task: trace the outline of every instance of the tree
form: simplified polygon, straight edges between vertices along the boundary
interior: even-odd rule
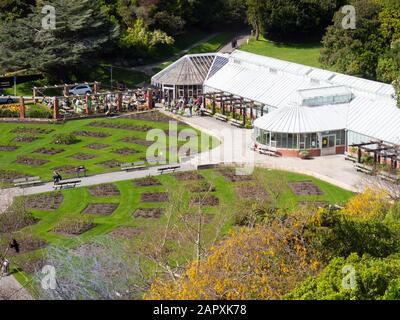
[[[55,288],[43,289],[40,293],[42,298],[46,299],[67,300],[106,300],[139,299],[143,293],[149,287],[147,281],[141,268],[139,258],[130,252],[125,245],[106,236],[94,237],[89,243],[77,243],[74,249],[53,245],[47,249],[45,257],[46,264],[55,268],[56,274],[56,279]],[[39,286],[44,275],[43,274],[39,271],[34,277]]]
[[[385,52],[387,45],[384,40],[379,29],[380,25],[379,19],[380,5],[373,0],[354,0],[350,2],[355,8],[357,13],[356,18],[356,29],[344,29],[341,22],[345,15],[339,10],[334,17],[334,24],[328,27],[322,41],[323,46],[320,59],[323,65],[329,68],[332,68],[339,72],[371,79],[376,79],[376,72],[378,61],[378,57]]]
[[[155,279],[149,292],[145,295],[146,299],[265,299],[278,299],[293,289],[297,284],[308,276],[316,273],[320,266],[317,256],[310,243],[304,233],[305,227],[309,222],[310,216],[306,218],[300,214],[289,218],[283,222],[279,219],[274,220],[268,225],[258,225],[254,228],[241,227],[232,231],[228,237],[212,248],[206,258],[191,262],[182,275],[174,279],[159,277]]]
[[[264,11],[265,1],[261,0],[246,0],[247,8],[247,18],[250,25],[252,26],[255,33],[255,37],[258,42],[260,34],[262,31],[263,13]]]
[[[7,71],[12,71],[22,69],[34,69],[58,80],[67,80],[69,74],[75,69],[93,66],[99,54],[112,48],[112,42],[119,34],[118,28],[110,23],[106,16],[101,10],[98,1],[82,0],[74,0],[70,1],[54,0],[49,3],[56,8],[56,28],[47,30],[42,28],[42,18],[41,7],[37,7],[28,17],[6,23],[0,31],[0,66]]]
[[[285,297],[286,299],[319,300],[385,300],[400,299],[400,255],[394,255],[383,259],[371,257],[367,255],[360,256],[355,253],[346,258],[334,258],[324,270],[315,278],[308,279]],[[348,272],[353,272],[354,280],[354,288],[352,288],[352,281],[351,279],[343,285],[347,278],[345,276],[353,276]]]

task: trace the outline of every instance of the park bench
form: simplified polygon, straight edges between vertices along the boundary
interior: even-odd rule
[[[202,165],[198,165],[197,167],[197,170],[201,170],[212,169],[218,167],[218,164],[206,164]]]
[[[212,111],[208,109],[201,109],[200,112],[204,114],[203,115],[207,116],[211,116],[212,118],[213,114]]]
[[[384,180],[392,183],[399,183],[400,181],[399,177],[398,177],[395,175],[388,173],[384,172],[380,172],[382,173],[379,173],[379,177]]]
[[[346,152],[345,155],[345,160],[351,161],[355,163],[356,161],[357,163],[357,158],[350,154]]]
[[[160,172],[162,174],[166,172],[174,172],[181,167],[179,166],[181,165],[173,165],[175,166],[171,166],[160,168],[159,167],[158,172]]]
[[[144,161],[140,161],[140,162],[127,163],[121,164],[121,171],[125,171],[138,170],[142,169],[146,167]]]
[[[36,185],[42,183],[40,177],[35,176],[37,177],[33,177],[21,178],[13,180],[13,183],[15,187],[20,187],[31,186]]]
[[[263,155],[278,157],[280,156],[278,152],[273,150],[263,148],[259,148],[258,150],[260,154],[265,154]]]
[[[59,189],[59,190],[64,189],[75,188],[77,184],[80,184],[81,182],[81,180],[64,180],[66,181],[61,181],[55,184],[53,188],[56,190]]]
[[[357,171],[358,172],[362,172],[368,174],[373,174],[373,169],[365,166],[359,163],[358,162],[355,166],[355,167]]]
[[[228,117],[224,115],[217,113],[213,116],[218,120],[220,120],[226,122],[228,121]]]
[[[231,125],[239,128],[243,128],[243,122],[239,120],[233,119],[232,118],[229,122]]]

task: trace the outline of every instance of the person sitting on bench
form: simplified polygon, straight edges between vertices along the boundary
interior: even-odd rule
[[[58,173],[60,172],[54,171],[53,179],[54,183],[54,185],[57,185],[62,179],[61,175]]]

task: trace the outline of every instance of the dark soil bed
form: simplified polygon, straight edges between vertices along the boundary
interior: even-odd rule
[[[141,187],[154,186],[158,186],[163,185],[155,178],[150,176],[143,178],[134,180],[134,183],[136,187]]]
[[[119,161],[115,160],[107,160],[109,161],[106,161],[96,164],[107,168],[113,169],[118,168],[122,165],[121,164]]]
[[[25,235],[20,237],[16,235],[12,238],[15,238],[19,244],[19,253],[16,253],[15,250],[9,250],[8,254],[12,256],[21,254],[43,248],[47,245],[46,241],[42,239],[32,235]]]
[[[10,131],[12,133],[22,134],[33,135],[42,134],[46,134],[50,133],[54,131],[54,129],[35,128],[23,127],[18,127]]]
[[[30,214],[29,213],[25,214],[20,218],[19,219],[9,218],[10,216],[9,215],[14,213],[6,213],[8,212],[4,213],[2,217],[0,217],[0,233],[10,233],[18,231],[26,227],[31,226],[36,224],[41,220],[34,217]]]
[[[141,201],[144,202],[167,202],[169,199],[168,193],[142,193],[141,196]]]
[[[115,150],[112,152],[120,155],[130,155],[135,154],[140,152],[134,149],[126,148],[122,148],[120,149]]]
[[[94,144],[87,145],[86,147],[93,150],[99,150],[109,147],[109,145],[105,144],[98,144],[94,143]]]
[[[185,223],[187,223],[191,225],[197,225],[199,220],[199,217],[195,214],[187,214],[183,216],[182,219]],[[204,224],[208,224],[212,221],[214,216],[209,214],[203,214],[202,217],[202,221]]]
[[[219,167],[218,172],[228,180],[232,182],[244,181],[248,181],[253,180],[253,177],[250,175],[237,175],[235,171],[235,169],[229,168],[220,168]]]
[[[13,182],[13,180],[22,178],[31,177],[31,175],[27,175],[22,173],[12,171],[4,170],[0,170],[0,182],[11,183]]]
[[[36,195],[28,196],[27,199],[26,204],[25,204],[27,208],[37,210],[58,210],[61,205],[64,199],[63,194],[58,192],[57,193],[53,193]]]
[[[127,116],[127,118],[141,120],[145,121],[164,122],[174,121],[174,119],[168,116],[156,111],[151,111],[153,112],[148,112],[138,113]],[[178,122],[181,123],[183,122]]]
[[[261,187],[256,185],[244,184],[245,185],[236,186],[235,190],[238,197],[242,199],[249,200],[259,200],[264,199],[262,200],[268,199],[269,196],[267,191]]]
[[[103,138],[111,136],[110,134],[103,132],[98,132],[86,131],[82,130],[84,131],[77,131],[73,132],[74,135],[79,136],[89,137],[98,138]]]
[[[16,161],[15,161],[16,163],[32,167],[38,167],[48,163],[48,161],[43,159],[30,158],[25,156],[18,156]]]
[[[302,201],[298,203],[299,206],[304,208],[308,208],[312,207],[317,208],[325,208],[329,206],[329,203],[324,201]]]
[[[14,139],[15,142],[32,142],[38,139],[38,137],[34,136],[19,136]]]
[[[19,148],[18,146],[6,145],[0,145],[0,152],[9,152],[17,150]]]
[[[103,128],[119,129],[124,130],[137,131],[142,132],[146,132],[154,128],[147,126],[139,126],[130,124],[110,122],[93,122],[89,124],[89,126]]]
[[[219,200],[216,196],[207,194],[208,195],[200,194],[198,195],[197,195],[192,196],[192,199],[193,203],[198,205],[205,206],[215,206],[219,205]]]
[[[161,216],[165,211],[165,209],[163,208],[140,208],[136,210],[133,215],[136,218],[155,218],[157,219],[161,217]]]
[[[82,153],[78,153],[76,154],[71,156],[71,158],[78,160],[90,160],[96,158],[96,155]]]
[[[203,176],[199,174],[195,171],[189,171],[185,172],[179,172],[174,174],[174,176],[177,180],[181,181],[196,180],[203,180],[204,178]]]
[[[117,208],[118,208],[118,204],[107,204],[103,203],[101,204],[89,204],[83,212],[85,214],[103,215],[105,216],[112,215]]]
[[[289,186],[292,190],[296,196],[309,195],[315,195],[315,196],[319,195],[323,195],[323,193],[319,187],[317,186],[312,182],[304,181],[306,182],[295,182],[289,183]]]
[[[18,265],[25,273],[33,275],[34,274],[42,270],[43,267],[47,264],[46,260],[42,257],[34,257],[36,258],[32,258],[22,261],[24,262],[18,263]]]
[[[88,189],[90,194],[93,196],[101,196],[99,197],[106,196],[119,196],[120,194],[120,192],[118,188],[113,184],[103,184],[101,185],[93,186]]]
[[[134,237],[143,233],[144,232],[143,228],[137,227],[138,228],[132,227],[120,227],[116,229],[115,229],[108,234],[113,238],[118,239],[130,239]]]
[[[96,227],[96,224],[95,224],[91,222],[86,222],[88,223],[83,223],[69,227],[54,227],[53,232],[58,234],[70,236],[75,236],[80,235]]]
[[[64,165],[66,166],[62,166],[53,168],[53,170],[59,172],[62,176],[63,174],[70,175],[75,174],[76,172],[76,167],[69,165]]]
[[[196,193],[205,192],[215,192],[216,190],[215,186],[206,181],[191,181],[186,184],[189,191],[192,192]]]
[[[60,153],[66,150],[59,148],[49,148],[43,147],[45,148],[40,148],[34,151],[33,153],[36,153],[48,155],[55,155]]]
[[[143,146],[150,146],[154,143],[153,141],[149,141],[142,139],[134,137],[127,137],[120,140],[123,142],[134,144],[140,145]]]

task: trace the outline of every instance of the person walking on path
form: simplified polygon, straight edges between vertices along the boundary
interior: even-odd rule
[[[57,185],[62,179],[61,175],[58,173],[60,172],[54,171],[53,176],[53,180],[55,185]]]

